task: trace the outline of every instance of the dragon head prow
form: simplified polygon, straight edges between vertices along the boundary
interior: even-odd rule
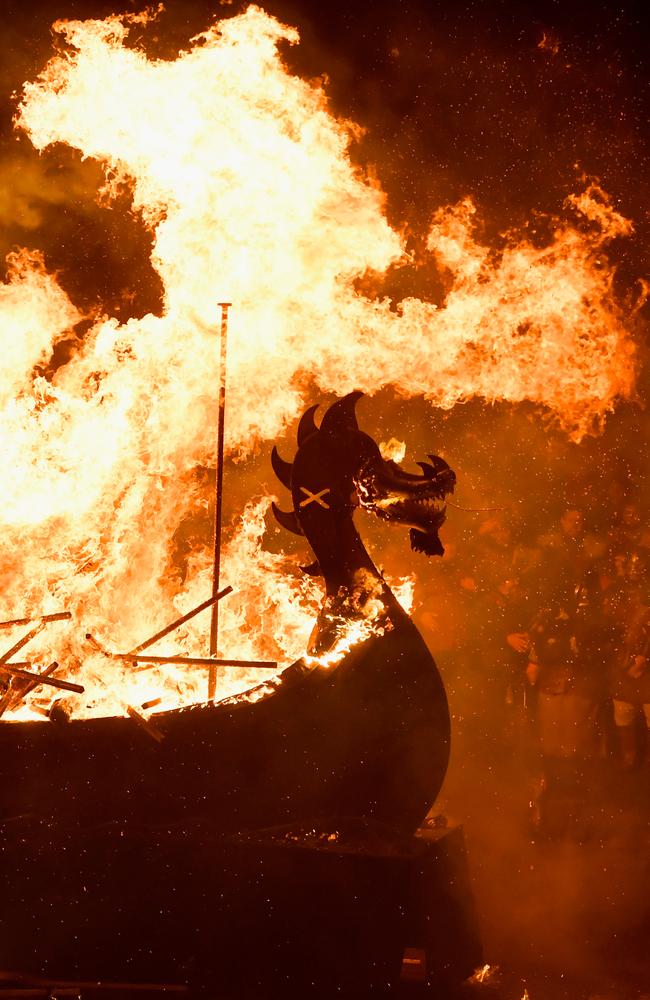
[[[453,492],[456,479],[455,474],[441,457],[430,455],[430,463],[419,463],[423,471],[422,476],[409,473],[393,460],[370,461],[361,468],[355,480],[359,503],[362,508],[393,524],[401,524],[410,527],[411,549],[429,555],[443,555],[444,549],[438,533],[446,518],[446,497]]]
[[[391,459],[384,459],[376,442],[358,428],[355,411],[356,403],[363,394],[357,391],[339,399],[328,409],[319,428],[314,421],[316,407],[310,407],[300,421],[298,432],[298,449],[293,463],[284,462],[274,448],[272,460],[276,475],[292,493],[294,509],[286,514],[273,505],[276,518],[286,528],[302,535],[337,516],[349,516],[359,507],[392,524],[400,524],[410,527],[411,549],[429,555],[443,555],[444,549],[438,533],[446,517],[445,499],[454,489],[456,476],[447,463],[439,456],[429,455],[429,462],[420,462],[421,474],[410,473]]]

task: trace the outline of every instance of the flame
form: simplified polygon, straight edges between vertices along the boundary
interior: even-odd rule
[[[224,548],[223,557],[230,579],[237,581],[237,591],[220,602],[220,642],[230,658],[275,660],[284,667],[301,654],[306,647],[319,603],[320,590],[310,577],[301,575],[295,558],[272,554],[261,549],[265,515],[271,498],[262,498],[247,505],[229,542]],[[80,641],[78,630],[68,628],[68,656],[76,655],[81,673],[89,687],[82,706],[75,698],[74,711],[76,716],[123,714],[131,706],[140,706],[154,700],[156,712],[206,699],[207,671],[171,664],[161,667],[135,669],[128,663],[108,658]],[[209,612],[204,612],[146,651],[156,655],[171,656],[181,651],[185,654],[206,655],[206,635],[209,631]],[[206,549],[194,552],[188,582],[173,601],[172,620],[200,604],[211,591],[211,553]],[[228,697],[266,678],[267,672],[236,668],[222,670],[219,679],[219,697]],[[117,647],[114,623],[102,622],[96,632],[102,646],[113,650]],[[21,721],[30,718],[33,699],[6,718]],[[143,637],[141,632],[131,632],[130,645]],[[62,637],[60,632],[52,640],[60,650]]]
[[[178,525],[199,516],[206,502],[196,471],[212,464],[217,376],[216,302],[231,301],[226,447],[231,455],[244,455],[277,436],[301,409],[309,377],[325,392],[375,391],[391,382],[405,395],[424,394],[436,406],[449,407],[472,396],[542,404],[577,441],[633,390],[637,358],[604,246],[632,230],[595,183],[567,201],[578,222],[556,221],[553,237],[544,247],[510,233],[497,253],[476,238],[476,208],[470,199],[442,209],[433,218],[426,248],[447,281],[443,305],[412,297],[397,304],[360,290],[358,278],[371,276],[377,288],[389,267],[409,267],[404,238],[386,221],[384,193],[351,161],[351,144],[361,138],[359,127],[332,115],[323,85],[293,76],[277,50],[281,43],[298,44],[298,32],[252,5],[242,14],[213,24],[173,61],[154,60],[127,39],[134,24],[144,31],[155,13],[55,23],[59,49],[36,81],[26,84],[15,122],[38,150],[62,142],[104,165],[107,183],[97,196],[106,202],[128,190],[134,211],[153,236],[151,264],[165,288],[162,312],[122,323],[110,315],[82,316],[38,254],[19,251],[9,258],[8,282],[0,288],[4,360],[0,383],[5,477],[2,515],[3,617],[70,609],[76,624],[48,628],[30,648],[35,662],[65,659],[68,671],[88,681],[89,694],[78,713],[117,711],[161,697],[163,706],[203,697],[204,673],[177,668],[137,672],[86,647],[82,635],[93,631],[110,650],[124,650],[209,596],[211,556],[207,546],[196,545],[183,583],[170,555]],[[264,552],[261,543],[265,499],[248,507],[223,558],[223,578],[238,588],[220,609],[223,655],[288,662],[303,650],[319,597],[312,583],[299,579],[289,559]],[[204,615],[150,652],[206,655]],[[55,345],[84,319],[90,324],[67,363],[51,364]],[[230,670],[219,692],[226,696],[255,679]],[[30,716],[27,704],[14,717]]]
[[[548,51],[553,57],[557,56],[560,50],[560,43],[558,38],[552,33],[547,31],[543,31],[542,36],[537,46],[539,49]]]
[[[329,669],[335,668],[351,650],[372,637],[379,637],[392,630],[393,626],[382,598],[383,594],[383,583],[364,569],[356,571],[353,585],[349,593],[326,598],[323,604],[320,619],[325,630],[334,634],[335,641],[326,651],[304,656],[307,666],[314,668]]]
[[[491,965],[486,963],[481,967],[477,968],[468,980],[469,984],[480,984],[487,983],[499,976],[499,966]]]
[[[406,452],[406,444],[394,438],[390,438],[387,442],[380,442],[379,447],[382,457],[386,460],[391,460],[398,463],[403,462]]]

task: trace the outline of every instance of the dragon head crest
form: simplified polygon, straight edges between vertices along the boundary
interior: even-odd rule
[[[456,478],[454,473],[442,458],[429,454],[430,462],[419,462],[422,474],[405,472],[395,461],[384,459],[375,441],[359,429],[355,412],[356,403],[363,393],[356,391],[338,400],[326,412],[319,428],[315,421],[316,405],[307,410],[300,421],[298,429],[298,449],[292,464],[284,461],[274,447],[271,458],[274,470],[279,479],[292,493],[293,509],[286,513],[273,504],[274,515],[282,526],[297,534],[328,533],[335,539],[335,525],[344,517],[351,517],[354,509],[360,507],[388,522],[409,526],[412,549],[429,555],[442,555],[444,551],[438,532],[445,519],[445,499],[454,489]]]

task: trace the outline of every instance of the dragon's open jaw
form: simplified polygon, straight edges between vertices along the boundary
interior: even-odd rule
[[[446,517],[446,497],[453,492],[456,476],[445,461],[437,456],[429,455],[431,463],[418,463],[423,471],[421,476],[406,472],[396,463],[390,460],[368,461],[355,478],[355,485],[360,507],[389,522],[410,527],[411,548],[429,555],[442,555],[444,551],[438,532]]]

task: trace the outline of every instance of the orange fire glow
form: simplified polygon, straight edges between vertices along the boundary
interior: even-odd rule
[[[477,394],[487,400],[531,401],[547,408],[575,440],[596,428],[619,399],[633,392],[636,358],[624,311],[613,293],[613,270],[605,255],[606,243],[632,230],[595,183],[568,201],[575,222],[556,221],[552,241],[543,248],[510,233],[499,253],[479,243],[474,224],[477,209],[469,199],[439,211],[432,221],[427,248],[447,283],[443,306],[411,296],[397,305],[359,291],[356,279],[409,263],[402,237],[386,222],[384,193],[352,163],[350,148],[360,129],[332,115],[323,86],[291,75],[277,49],[281,42],[298,43],[298,33],[252,5],[241,15],[213,24],[173,61],[155,60],[127,44],[130,28],[151,21],[152,14],[55,23],[61,47],[36,82],[26,84],[15,122],[38,150],[63,142],[106,167],[105,201],[128,188],[134,211],[154,237],[151,263],[164,285],[163,313],[121,323],[109,315],[96,316],[78,351],[49,378],[34,373],[82,316],[38,254],[15,253],[0,298],[4,363],[0,381],[5,479],[2,509],[2,618],[69,609],[74,621],[48,627],[28,648],[38,664],[57,659],[88,687],[74,714],[108,714],[160,697],[162,708],[204,698],[206,672],[177,667],[137,672],[88,648],[82,636],[92,631],[109,650],[126,650],[211,594],[209,545],[197,547],[182,585],[170,570],[170,550],[176,526],[203,503],[195,482],[195,468],[213,465],[218,351],[217,301],[231,301],[226,452],[243,455],[278,436],[301,410],[308,382],[338,395],[358,388],[372,394],[388,383],[446,409]],[[249,504],[223,555],[223,579],[237,590],[220,605],[221,655],[288,662],[304,652],[321,591],[295,572],[295,562],[261,548],[267,496]],[[150,652],[205,655],[208,613],[204,613]],[[251,672],[230,671],[220,681],[220,697],[251,685]],[[10,717],[32,718],[42,692]]]

